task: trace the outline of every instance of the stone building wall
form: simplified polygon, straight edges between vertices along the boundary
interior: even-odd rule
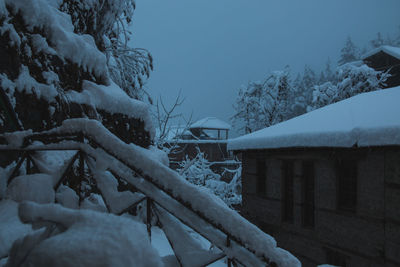
[[[399,266],[400,260],[400,148],[391,150],[385,149],[312,150],[308,151],[261,151],[255,152],[247,151],[243,153],[243,207],[242,214],[257,225],[263,230],[276,238],[278,245],[290,251],[300,259],[304,266],[314,266],[324,263],[329,263],[329,257],[343,258],[347,266]],[[335,163],[338,158],[357,159],[358,164],[357,187],[357,204],[355,213],[340,211],[337,207],[337,179]],[[314,163],[315,191],[315,227],[303,227],[302,162],[311,159]],[[294,201],[293,223],[282,222],[282,160],[292,160],[294,165],[293,197]],[[257,193],[257,160],[263,160],[266,164],[266,189],[264,194]]]

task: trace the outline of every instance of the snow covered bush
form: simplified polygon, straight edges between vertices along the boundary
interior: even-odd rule
[[[213,172],[211,168],[212,163],[207,160],[203,152],[201,152],[198,148],[196,157],[192,159],[186,158],[187,159],[180,163],[180,168],[176,169],[186,180],[200,187],[208,189],[223,200],[228,206],[236,205],[241,203],[241,167],[235,170],[224,170],[227,172],[233,172],[233,179],[228,183],[221,180],[221,175]]]
[[[311,109],[315,109],[326,105],[334,103],[358,94],[382,89],[386,81],[390,74],[375,70],[360,62],[355,62],[351,63],[348,63],[338,67],[336,73],[337,79],[336,83],[329,82],[313,87],[313,101]]]

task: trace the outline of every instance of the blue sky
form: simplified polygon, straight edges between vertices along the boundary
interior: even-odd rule
[[[168,104],[172,102],[180,90],[186,99],[180,111],[186,114],[193,112],[193,120],[208,116],[213,116],[228,121],[234,112],[232,107],[239,88],[252,80],[262,80],[270,71],[283,69],[285,65],[290,65],[293,73],[303,70],[306,63],[316,70],[322,69],[328,57],[333,61],[337,61],[341,49],[347,36],[351,36],[356,45],[365,46],[379,31],[385,36],[389,34],[394,35],[400,25],[400,0],[212,0],[136,0],[137,7],[132,27],[133,37],[133,46],[148,49],[154,57],[155,69],[147,84],[147,91],[155,98],[160,95]]]

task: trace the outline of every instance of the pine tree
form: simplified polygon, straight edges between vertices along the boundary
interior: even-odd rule
[[[390,35],[387,35],[383,43],[385,45],[393,46],[394,45],[394,41]]]
[[[349,36],[346,40],[345,45],[341,50],[341,55],[339,61],[338,60],[339,65],[343,65],[343,64],[358,60],[359,59],[359,55],[358,48],[355,46],[350,37]]]
[[[315,84],[317,84],[317,79],[314,71],[307,65],[305,65],[304,70],[303,77],[301,85],[301,92],[307,105],[311,103],[312,101],[312,89]]]
[[[380,32],[378,32],[375,39],[371,40],[370,43],[372,47],[373,48],[377,48],[383,45],[384,45],[384,41],[382,37]]]
[[[302,79],[302,77],[299,73],[296,78],[293,82],[291,86],[291,90],[290,105],[290,113],[289,118],[295,117],[305,113],[306,112],[307,104],[303,94]]]
[[[332,70],[331,62],[330,58],[328,58],[326,63],[325,66],[325,70],[324,70],[326,81],[333,81],[335,79],[335,75],[333,71]]]
[[[321,84],[327,81],[327,80],[323,71],[321,71],[319,76],[318,83],[319,84]]]

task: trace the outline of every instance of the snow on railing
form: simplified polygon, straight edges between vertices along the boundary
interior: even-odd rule
[[[231,261],[247,266],[301,266],[300,262],[288,252],[277,247],[276,241],[228,207],[225,203],[215,196],[189,183],[177,173],[153,158],[150,150],[131,144],[126,144],[111,133],[99,121],[84,119],[71,119],[64,122],[62,126],[51,130],[39,133],[23,132],[0,137],[0,141],[6,144],[0,146],[0,150],[36,151],[41,150],[78,150],[76,157],[67,164],[65,170],[79,158],[81,165],[84,157],[78,154],[82,152],[88,155],[88,166],[90,166],[109,211],[118,214],[146,199],[147,208],[148,227],[152,226],[149,220],[151,213],[150,208],[154,209],[160,221],[167,221],[176,220],[182,222],[204,237],[221,250],[227,257]],[[113,176],[130,184],[140,192],[122,197],[129,205],[125,207],[113,205],[115,199],[120,197],[115,194],[117,185],[103,173],[108,170]],[[55,183],[55,187],[59,186],[64,178],[66,173],[60,175]],[[181,264],[189,261],[181,254],[177,257]],[[217,255],[205,255],[209,259],[213,258],[218,259]],[[179,254],[179,249],[175,246],[174,253]],[[173,243],[174,236],[170,235],[169,239]],[[166,228],[164,232],[175,232]],[[168,213],[176,217],[171,219]],[[12,144],[6,140],[13,140]],[[12,180],[14,173],[8,181]],[[17,166],[21,164],[21,159]]]

